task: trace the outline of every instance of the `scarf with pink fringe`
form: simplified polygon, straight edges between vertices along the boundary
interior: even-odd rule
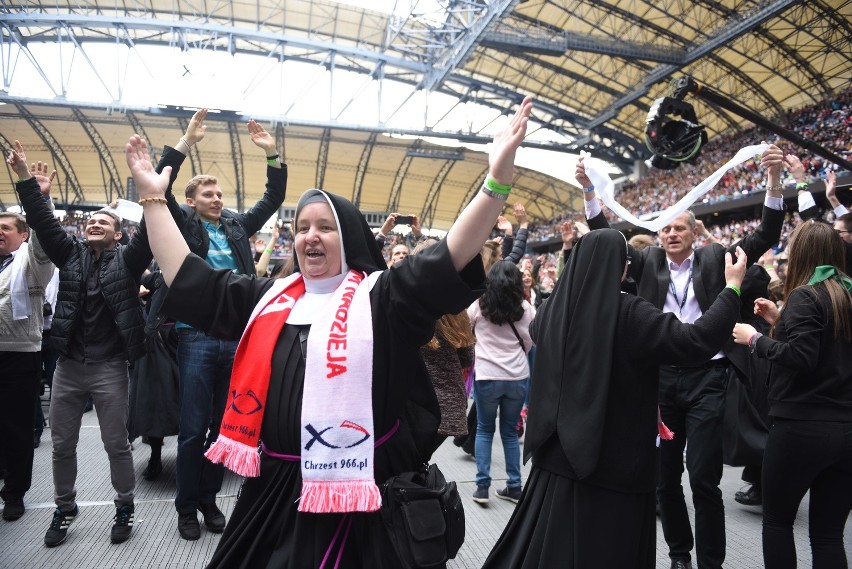
[[[372,371],[373,339],[368,277],[363,273],[350,271],[313,322],[307,343],[301,422],[301,467],[303,483],[298,511],[316,513],[376,511],[381,507],[380,492],[374,480],[374,448],[372,394]],[[260,472],[259,440],[271,371],[272,354],[281,331],[296,301],[305,291],[304,279],[298,273],[276,283],[259,302],[241,339],[235,356],[228,400],[218,439],[205,454],[212,462],[222,464],[241,476],[256,477]]]

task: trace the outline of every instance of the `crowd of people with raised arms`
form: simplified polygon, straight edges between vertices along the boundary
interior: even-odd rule
[[[5,415],[3,518],[10,523],[27,513],[25,497],[32,478],[32,435],[48,283],[58,268],[50,338],[58,354],[49,418],[56,507],[43,539],[48,548],[64,543],[79,513],[76,447],[87,397],[93,397],[115,492],[110,540],[118,545],[133,536],[135,476],[129,438],[143,435],[153,447],[145,478],[154,480],[162,469],[158,446],[166,436],[178,436],[174,527],[182,539],[197,540],[204,530],[222,534],[207,567],[327,567],[403,568],[402,555],[382,514],[382,485],[388,478],[419,470],[446,437],[469,437],[476,464],[475,502],[484,508],[491,497],[491,445],[499,425],[508,482],[493,495],[518,504],[484,567],[656,567],[656,511],[673,569],[719,569],[726,560],[725,512],[719,484],[724,463],[732,464],[724,435],[725,403],[735,385],[769,387],[747,394],[755,407],[765,406],[766,436],[749,499],[762,501],[764,562],[771,569],[796,566],[792,528],[800,501],[810,491],[809,526],[813,566],[846,567],[843,532],[852,503],[852,281],[848,276],[852,236],[848,211],[838,202],[835,177],[772,143],[744,167],[750,188],[764,192],[761,220],[704,228],[689,210],[674,216],[654,235],[628,238],[612,228],[582,157],[574,174],[584,194],[584,219],[559,221],[562,250],[552,259],[524,254],[531,232],[523,205],[512,205],[518,231],[502,215],[513,187],[515,153],[524,140],[534,103],[526,96],[489,147],[489,176],[441,240],[424,240],[417,217],[392,213],[376,235],[354,203],[326,189],[299,188],[291,228],[292,262],[268,277],[265,264],[285,231],[279,226],[269,243],[250,241],[287,198],[287,167],[279,158],[274,137],[252,119],[246,129],[266,160],[267,185],[261,200],[245,212],[228,211],[218,179],[202,173],[186,181],[182,199],[172,191],[189,150],[205,138],[207,110],[197,110],[180,139],[153,165],[147,140],[132,134],[124,150],[145,217],[124,244],[121,221],[108,209],[87,218],[83,238],[68,233],[52,214],[51,190],[55,173],[16,141],[7,158],[25,216],[0,212],[0,355],[2,396],[20,409]],[[798,217],[789,216],[781,193],[783,173],[798,181],[824,175],[833,224],[823,220],[805,184],[800,187]],[[245,478],[229,519],[216,504],[225,468]],[[836,113],[798,112],[790,120],[830,124]],[[689,517],[681,483],[686,468],[695,515]],[[704,158],[721,162],[731,147],[724,141]],[[166,392],[178,394],[176,406],[151,405]],[[391,236],[398,224],[410,225],[409,242]],[[529,480],[521,480],[521,462],[533,461]],[[411,508],[411,526],[428,513]],[[848,108],[849,91],[839,96],[841,114]],[[471,393],[473,419],[464,418]]]

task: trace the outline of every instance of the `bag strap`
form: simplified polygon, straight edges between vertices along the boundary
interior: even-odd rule
[[[509,324],[522,349],[522,350],[525,354],[526,352],[525,346],[516,328],[515,327],[513,322],[509,322]]]

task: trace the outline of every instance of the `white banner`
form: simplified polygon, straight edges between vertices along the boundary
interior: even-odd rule
[[[725,173],[737,166],[764,153],[768,147],[767,143],[741,148],[733,158],[696,186],[673,206],[659,213],[658,217],[649,221],[640,220],[617,202],[614,196],[614,184],[607,174],[594,166],[589,162],[585,162],[586,174],[592,182],[598,195],[609,209],[623,220],[651,231],[657,232],[686,210],[715,186]],[[586,152],[581,152],[581,156],[591,156]]]

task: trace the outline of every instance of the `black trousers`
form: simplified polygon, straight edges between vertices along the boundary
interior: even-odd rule
[[[662,526],[671,559],[689,560],[691,549],[695,546],[698,565],[702,569],[720,569],[725,559],[726,543],[723,499],[719,486],[723,472],[722,453],[722,425],[726,384],[728,376],[728,360],[714,360],[701,367],[664,366],[660,368],[659,404],[662,420],[675,434],[674,440],[660,442],[660,477],[657,490]],[[692,532],[681,481],[684,468],[683,452],[686,445],[686,462],[695,512],[695,538]]]
[[[782,569],[795,568],[797,559],[793,535],[793,526],[800,503],[806,492],[810,489],[809,529],[814,569],[845,568],[847,564],[843,540],[844,529],[852,503],[852,423],[809,421],[776,418],[771,429],[764,457],[763,480],[763,545],[764,561],[766,569]]]
[[[35,414],[34,401],[37,396],[41,378],[41,363],[40,352],[0,352],[0,401],[3,407],[0,413],[0,454],[4,457],[6,473],[0,496],[5,501],[22,499],[31,486],[34,450],[33,445],[33,427]]]

